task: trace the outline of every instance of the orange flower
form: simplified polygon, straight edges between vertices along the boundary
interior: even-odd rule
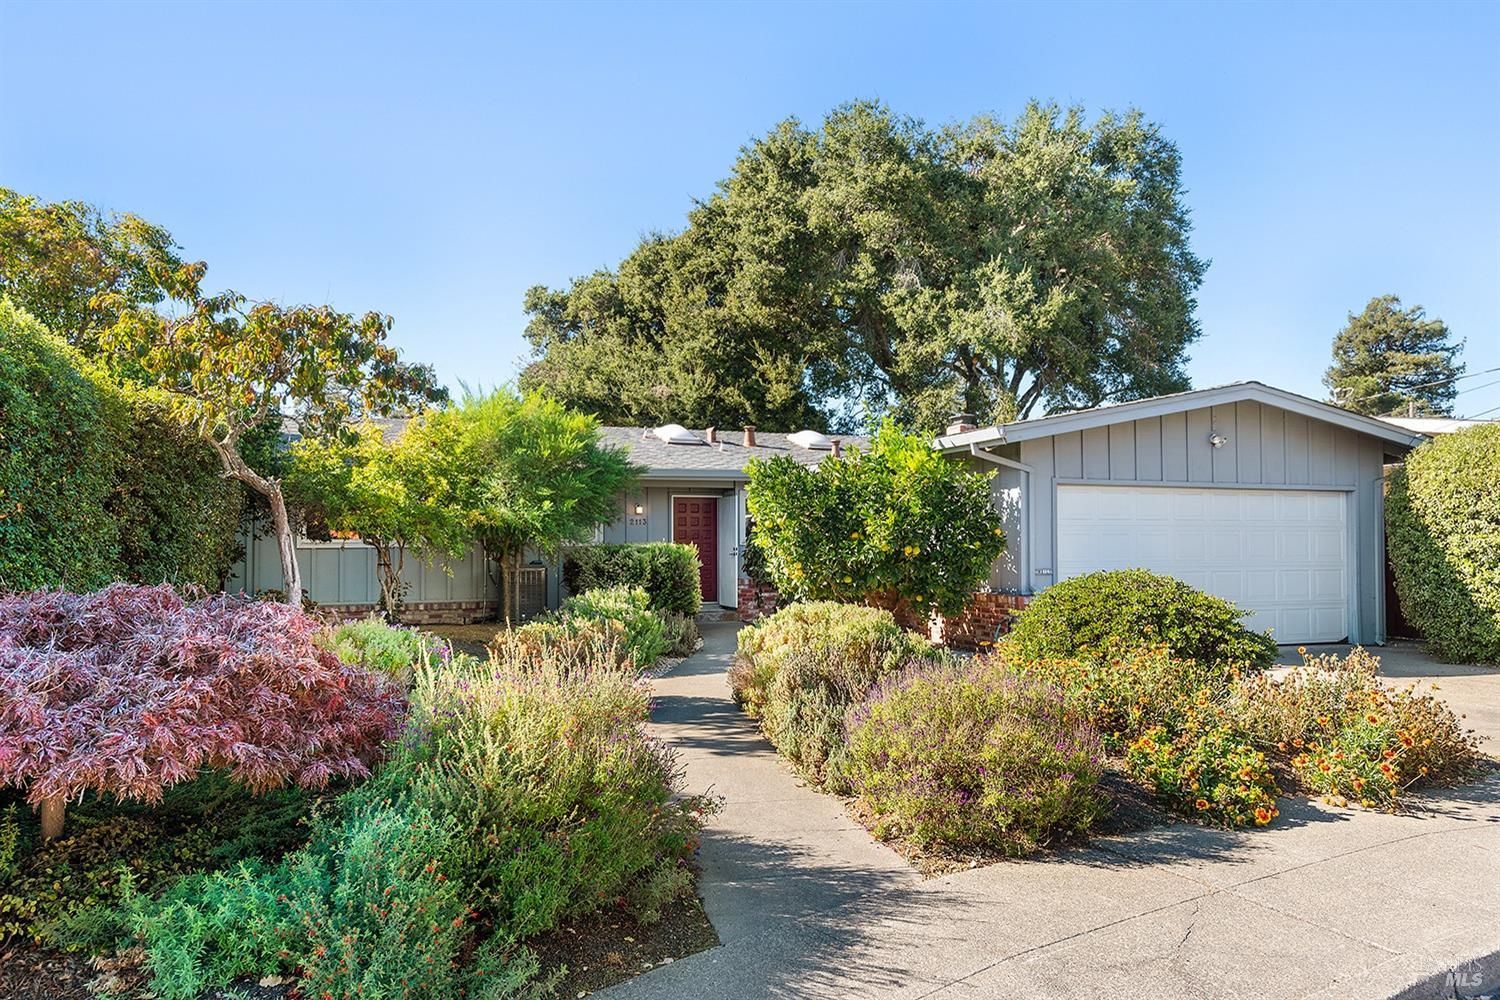
[[[1257,807],[1254,812],[1255,822],[1259,825],[1265,825],[1269,823],[1272,817],[1271,812],[1264,807]]]
[[[1210,803],[1206,800],[1202,798],[1196,800],[1195,805],[1198,810],[1203,811],[1210,809]]]

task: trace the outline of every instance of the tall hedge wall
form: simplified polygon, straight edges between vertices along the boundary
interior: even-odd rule
[[[1386,503],[1388,551],[1402,608],[1408,619],[1423,631],[1433,652],[1450,661],[1500,663],[1500,425],[1478,426],[1441,436],[1413,451],[1404,466],[1391,475]]]
[[[0,297],[0,590],[62,585],[75,590],[93,589],[116,579],[220,586],[237,553],[236,537],[244,502],[242,489],[219,478],[216,460],[204,445],[174,428],[142,394],[117,386],[31,316]]]

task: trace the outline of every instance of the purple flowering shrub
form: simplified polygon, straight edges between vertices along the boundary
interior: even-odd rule
[[[315,641],[322,625],[291,606],[218,596],[188,601],[170,587],[115,584],[88,595],[46,590],[0,596],[0,784],[25,787],[30,802],[67,799],[88,791],[156,803],[167,787],[196,777],[202,768],[219,768],[257,792],[289,784],[320,789],[336,778],[364,777],[383,742],[397,730],[405,707],[400,690],[385,677],[345,664]]]
[[[878,685],[865,701],[848,712],[846,773],[853,789],[874,816],[877,836],[905,838],[924,848],[985,849],[1011,855],[1025,854],[1058,839],[1087,831],[1101,811],[1095,787],[1100,775],[1101,743],[1092,727],[1068,707],[1057,688],[1021,677],[992,662],[947,661],[918,665]]]

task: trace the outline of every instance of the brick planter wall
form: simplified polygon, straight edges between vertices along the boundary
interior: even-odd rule
[[[780,594],[768,584],[757,584],[747,577],[740,577],[738,583],[738,614],[741,621],[753,622],[776,611],[780,603]]]
[[[475,600],[471,601],[443,601],[407,602],[402,607],[401,619],[404,624],[423,625],[443,624],[448,625],[470,624],[481,619],[494,618],[496,614],[496,603],[492,600],[488,601]],[[377,605],[370,603],[360,604],[320,605],[317,612],[338,620],[348,620],[366,617],[375,612]]]
[[[981,651],[991,645],[998,627],[1003,633],[1007,628],[1011,615],[1025,607],[1030,599],[1027,595],[983,592],[974,594],[970,604],[959,616],[951,619],[935,616],[931,637],[934,642],[954,649],[972,652]]]

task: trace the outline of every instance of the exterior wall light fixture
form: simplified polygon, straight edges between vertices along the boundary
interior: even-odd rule
[[[640,502],[635,502],[633,508],[634,514],[638,516],[645,514],[645,508],[644,504]]]
[[[1229,442],[1229,438],[1225,435],[1216,431],[1211,433],[1208,439],[1213,448],[1217,449],[1221,448]]]

